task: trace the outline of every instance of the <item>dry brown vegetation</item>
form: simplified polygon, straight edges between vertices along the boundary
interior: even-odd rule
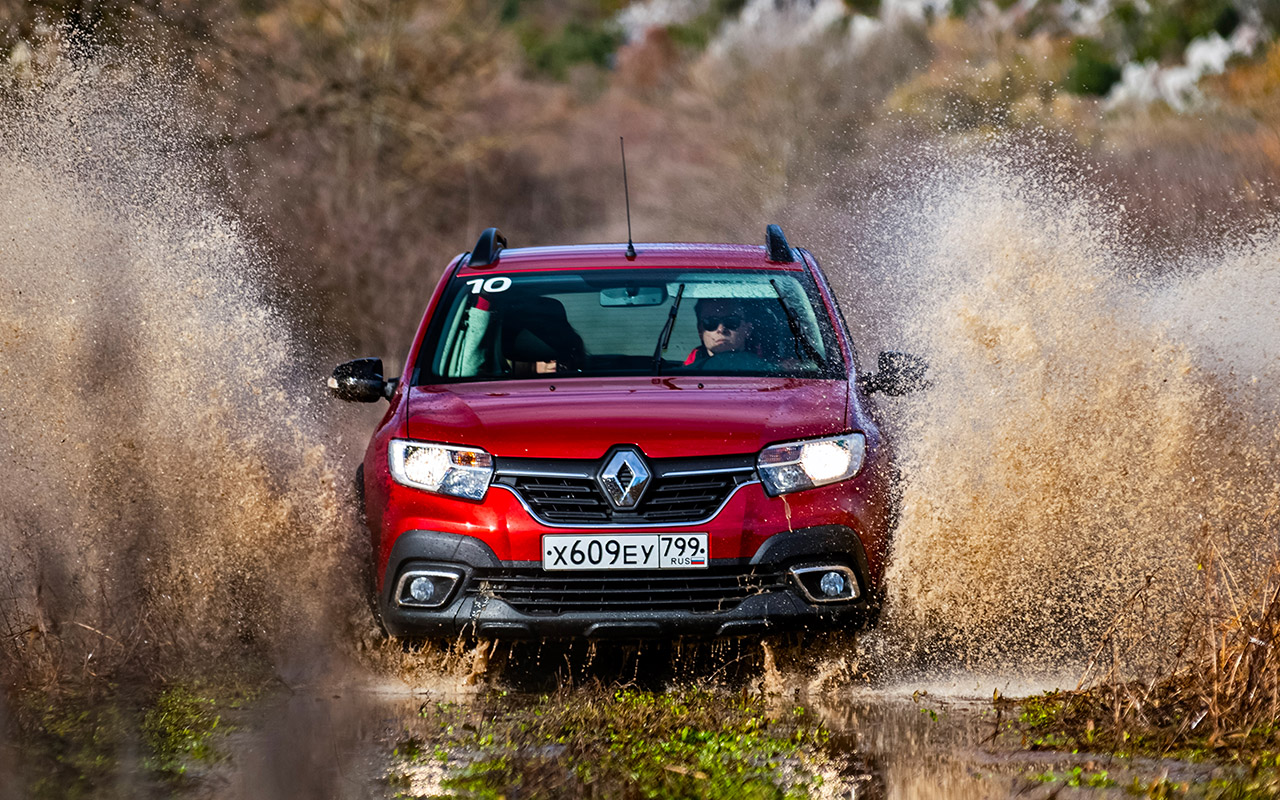
[[[207,144],[227,165],[228,195],[274,250],[277,289],[326,356],[356,351],[396,358],[440,269],[486,225],[499,224],[513,241],[530,244],[617,239],[624,233],[615,137],[625,134],[632,154],[636,234],[643,239],[756,239],[764,221],[780,219],[816,248],[831,251],[863,214],[859,189],[912,141],[1013,134],[1024,128],[1053,131],[1064,156],[1074,150],[1126,199],[1137,239],[1169,250],[1274,211],[1271,183],[1279,168],[1266,115],[1275,81],[1262,66],[1220,80],[1227,102],[1206,115],[1188,118],[1160,111],[1104,117],[1097,102],[1058,89],[1068,67],[1065,40],[955,19],[926,28],[909,21],[857,48],[838,30],[792,47],[748,46],[711,56],[659,29],[617,51],[614,72],[578,67],[563,84],[532,71],[520,44],[521,26],[504,21],[502,4],[404,0],[385,5],[279,0],[257,3],[9,1],[5,46],[36,34],[38,20],[72,25],[93,43],[122,45],[140,57],[173,63],[193,105],[204,112]],[[520,13],[552,29],[574,13],[606,14],[614,6],[586,3],[576,10],[527,2]],[[832,225],[833,217],[853,212],[852,223]]]
[[[1256,768],[1275,768],[1280,747],[1280,654],[1280,585],[1273,576],[1259,592],[1237,598],[1211,597],[1232,611],[1226,619],[1195,630],[1184,631],[1185,652],[1180,654],[1171,672],[1158,674],[1146,681],[1134,681],[1116,666],[1115,641],[1107,635],[1079,689],[1005,703],[1022,708],[1022,730],[1032,747],[1202,758],[1208,756],[1241,761]]]

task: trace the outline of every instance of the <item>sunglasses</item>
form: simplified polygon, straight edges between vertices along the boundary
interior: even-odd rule
[[[717,330],[722,324],[726,330],[731,331],[737,330],[741,325],[743,321],[742,316],[735,314],[721,316],[708,316],[700,318],[700,325],[703,330],[710,331]]]

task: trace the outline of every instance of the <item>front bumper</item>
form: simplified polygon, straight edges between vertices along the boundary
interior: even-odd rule
[[[402,637],[453,637],[464,635],[501,639],[550,638],[628,639],[679,636],[711,638],[780,633],[799,630],[857,629],[875,621],[879,606],[878,588],[872,584],[863,544],[853,529],[835,524],[775,534],[767,539],[750,559],[713,559],[709,572],[692,578],[742,575],[752,582],[750,591],[741,591],[708,611],[706,601],[679,606],[679,588],[663,588],[664,600],[651,606],[630,590],[656,576],[632,572],[574,573],[574,577],[590,576],[600,586],[600,608],[583,603],[580,589],[571,610],[531,612],[522,600],[492,588],[521,577],[536,582],[546,575],[536,562],[501,562],[485,543],[474,537],[420,530],[407,531],[395,540],[377,603],[387,632]],[[846,565],[860,584],[858,599],[823,603],[810,603],[786,571],[791,567],[818,563]],[[405,571],[439,569],[463,574],[440,608],[426,609],[401,606],[394,597]],[[635,603],[618,599],[633,595]],[[706,593],[707,587],[690,590]]]

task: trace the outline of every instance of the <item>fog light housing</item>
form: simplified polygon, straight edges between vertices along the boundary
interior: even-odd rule
[[[403,573],[398,581],[394,597],[397,605],[409,608],[439,608],[447,604],[463,577],[461,572],[448,569],[420,569],[414,568]]]
[[[823,564],[790,568],[791,577],[806,599],[812,603],[829,603],[855,600],[860,597],[860,590],[857,578],[852,569],[841,564]]]

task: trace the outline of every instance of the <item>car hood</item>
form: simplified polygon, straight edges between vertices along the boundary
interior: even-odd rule
[[[848,382],[841,380],[803,380],[783,378],[735,378],[705,377],[697,379],[577,379],[550,381],[491,382],[414,387],[408,391],[406,429],[409,438],[480,447],[498,456],[548,458],[600,458],[614,444],[636,444],[651,458],[755,452],[770,442],[840,433],[847,429]]]

